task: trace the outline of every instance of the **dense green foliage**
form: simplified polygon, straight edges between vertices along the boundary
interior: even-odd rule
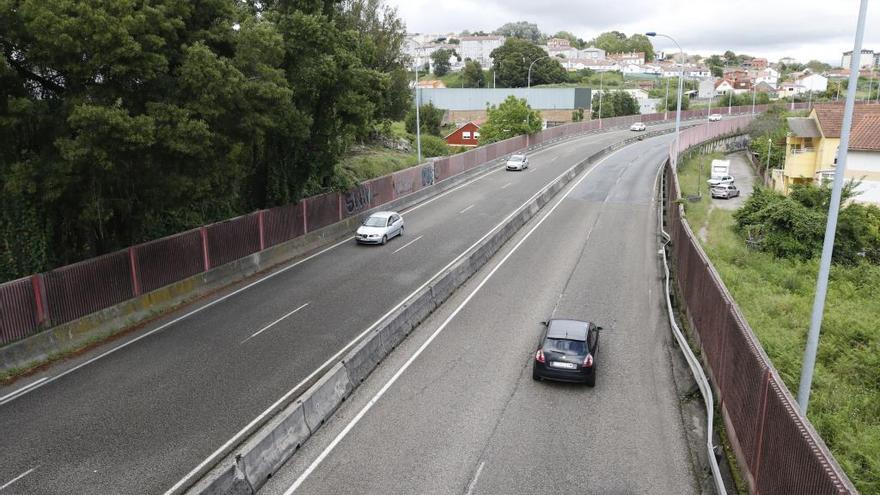
[[[780,257],[808,260],[817,257],[821,252],[832,189],[828,185],[798,184],[791,186],[790,195],[785,196],[766,188],[758,187],[753,194],[734,215],[738,230],[750,239],[752,245]],[[852,264],[864,261],[880,264],[880,208],[847,201],[854,196],[855,183],[851,181],[844,187],[833,256],[834,262]]]
[[[402,118],[411,98],[400,50],[404,37],[403,23],[377,0],[243,2],[232,0],[130,2],[126,0],[91,2],[60,0],[0,0],[0,44],[4,58],[0,70],[4,98],[0,110],[0,203],[0,280],[24,275],[259,208],[290,202],[309,192],[336,185],[335,164],[350,145],[367,137],[380,120]]]
[[[626,92],[621,90],[616,90],[612,91],[606,91],[604,95],[598,92],[595,93],[592,99],[592,118],[605,118],[639,114],[639,105],[637,101],[633,96]]]
[[[781,105],[772,105],[764,112],[758,115],[749,125],[748,132],[750,139],[749,148],[759,159],[762,164],[766,169],[768,150],[770,154],[770,168],[783,168],[786,151],[786,136],[788,129],[786,117],[789,116]]]
[[[507,23],[496,29],[492,34],[501,35],[507,38],[515,38],[528,41],[534,43],[539,43],[543,41],[545,37],[536,24],[525,21]]]
[[[481,128],[481,144],[487,144],[523,134],[534,134],[542,129],[542,118],[539,112],[530,108],[525,99],[518,99],[511,95],[497,107],[493,106],[489,108],[487,120]]]
[[[548,57],[543,49],[531,42],[516,38],[508,38],[503,45],[492,51],[490,55],[493,59],[493,70],[495,71],[498,84],[504,87],[526,87],[528,82],[529,67],[533,62],[530,81],[532,85],[561,83],[567,80],[566,72],[557,58]]]
[[[880,493],[880,333],[876,332],[876,323],[880,317],[880,266],[862,262],[854,265],[840,264],[832,265],[809,411],[809,418],[838,461],[861,493]],[[699,203],[686,203],[687,220],[700,239],[703,246],[789,390],[796,391],[810,318],[818,269],[818,259],[803,260],[779,257],[749,248],[736,229],[732,211],[709,207],[710,200],[705,197]],[[707,162],[712,156],[698,156],[680,163],[679,177],[683,196],[693,194],[699,161]]]
[[[443,138],[433,135],[421,134],[421,145],[422,155],[424,158],[445,156],[450,154],[450,148]]]
[[[587,43],[582,39],[567,31],[560,31],[552,36],[553,38],[564,39],[568,40],[570,42],[571,46],[577,49],[582,49],[586,47]]]
[[[653,61],[655,57],[653,46],[650,40],[647,36],[640,34],[634,34],[628,37],[624,33],[616,31],[602,33],[595,38],[585,43],[589,46],[593,46],[605,50],[608,54],[628,52],[645,52],[645,61]]]
[[[451,67],[450,59],[457,56],[456,50],[438,49],[430,55],[430,57],[433,63],[433,71],[436,76],[441,77],[448,73]]]
[[[444,110],[437,108],[430,102],[419,107],[419,126],[422,134],[429,134],[439,136],[443,118]],[[416,113],[414,107],[407,112],[405,120],[405,128],[408,133],[414,135],[416,134]]]
[[[481,65],[478,61],[467,60],[462,72],[463,86],[471,88],[481,88],[486,87],[486,80],[484,72]]]
[[[669,95],[666,99],[665,89],[661,97],[666,101],[666,111],[677,111],[678,105],[678,94],[677,87],[670,89]],[[683,94],[681,105],[681,111],[688,110],[690,107],[690,96]],[[664,102],[662,101],[657,104],[658,112],[664,112]]]

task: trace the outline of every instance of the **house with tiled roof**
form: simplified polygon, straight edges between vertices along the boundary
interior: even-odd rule
[[[844,107],[842,103],[816,104],[808,117],[788,119],[790,131],[786,140],[786,155],[784,168],[773,171],[772,179],[774,189],[787,194],[791,185],[811,182],[820,183],[832,179],[835,172],[842,128]],[[847,167],[844,177],[862,181],[857,190],[856,201],[880,204],[880,104],[857,104],[854,108]]]

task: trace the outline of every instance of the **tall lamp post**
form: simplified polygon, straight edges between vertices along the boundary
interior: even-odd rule
[[[530,64],[528,69],[527,80],[527,89],[528,99],[530,99],[530,81],[531,71],[534,64],[538,61],[550,57],[550,55],[547,55],[536,58]],[[531,111],[530,107],[527,101],[527,147],[528,149],[530,138],[530,115]]]
[[[666,91],[666,95],[664,99],[664,121],[669,119],[668,118],[668,107],[669,85],[669,78],[667,78]]]
[[[421,151],[420,130],[420,109],[419,78],[419,64],[415,63],[415,100],[416,122],[417,146],[417,151],[418,163],[421,163],[422,157]],[[417,44],[419,49],[422,49],[424,43],[412,41]],[[442,41],[446,38],[439,38],[433,41]]]
[[[675,150],[672,155],[673,159],[673,169],[677,169],[678,152],[680,145],[680,130],[681,106],[683,87],[684,57],[683,51],[678,42],[671,37],[667,35],[654,32],[649,32],[645,34],[650,37],[663,37],[672,41],[678,48],[680,52],[680,65],[678,86],[677,105],[675,125]]]
[[[859,64],[866,17],[867,0],[860,0],[860,6],[850,68],[849,85],[847,91],[837,164],[835,171],[831,197],[820,263],[816,290],[800,379],[797,399],[802,413],[806,416],[809,401],[823,314],[840,204],[841,196],[846,168],[846,164],[859,71]]]
[[[600,78],[599,109],[599,128],[602,129],[602,102],[604,93],[603,89],[604,71],[600,74]]]

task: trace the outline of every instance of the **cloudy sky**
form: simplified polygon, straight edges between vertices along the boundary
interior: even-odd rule
[[[746,0],[734,1],[696,0],[386,0],[389,5],[395,6],[406,23],[409,32],[440,33],[483,30],[489,32],[507,22],[523,20],[537,24],[543,32],[551,34],[564,29],[587,41],[603,31],[618,30],[630,35],[635,32],[658,31],[676,38],[686,52],[707,55],[731,49],[735,52],[766,57],[773,62],[787,55],[804,62],[813,58],[839,66],[842,51],[852,50],[859,5],[858,0]],[[880,51],[880,0],[869,0],[864,48]],[[668,40],[656,39],[653,44],[657,50],[671,50],[675,47]]]

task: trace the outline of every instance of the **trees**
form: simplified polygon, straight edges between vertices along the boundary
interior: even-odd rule
[[[669,97],[666,101],[666,111],[677,111],[678,105],[677,99],[678,97],[678,93],[677,88],[675,89],[670,88],[670,92]],[[688,95],[683,95],[681,105],[681,110],[683,111],[689,109],[690,99]],[[664,112],[663,104],[662,102],[658,104],[658,112]],[[677,83],[673,83],[677,85]],[[665,93],[664,96],[665,99]]]
[[[601,96],[601,106],[600,104],[600,95],[598,92],[593,96],[592,103],[592,118],[606,118],[620,116],[639,114],[639,105],[635,98],[625,91],[619,90],[607,91]],[[601,107],[601,117],[600,114],[600,105]]]
[[[336,162],[349,145],[368,136],[379,120],[403,117],[410,94],[400,51],[404,33],[402,21],[378,0],[346,0],[342,2],[247,2],[216,0],[194,3],[171,0],[80,2],[61,0],[20,0],[14,9],[0,9],[0,49],[5,57],[0,69],[4,105],[0,109],[0,204],[0,280],[24,275],[256,209],[289,202],[308,192],[307,183],[319,188],[333,185]]]
[[[542,124],[542,118],[539,112],[531,109],[525,99],[518,99],[512,95],[499,105],[488,108],[488,119],[481,128],[481,142],[485,144],[524,134],[533,134],[541,130]]]
[[[421,133],[439,136],[442,123],[442,119],[445,112],[443,109],[438,109],[430,102],[419,107],[419,121]],[[416,134],[416,117],[415,110],[411,109],[407,114],[405,120],[405,127],[407,132],[414,135]]]
[[[592,40],[586,43],[589,46],[593,46],[604,50],[608,53],[639,52],[644,52],[646,61],[653,61],[655,57],[653,46],[649,38],[641,34],[633,34],[630,38],[624,33],[617,31],[611,31],[602,33]]]
[[[494,31],[493,34],[505,36],[507,38],[516,38],[536,43],[540,42],[545,38],[536,24],[523,21],[516,22],[506,23]]]
[[[573,34],[567,31],[560,31],[552,36],[554,38],[565,39],[569,41],[572,47],[579,49],[582,49],[586,47],[586,42],[582,39],[577,37]]]
[[[515,38],[508,38],[502,46],[493,50],[490,55],[493,59],[493,69],[496,74],[497,82],[506,87],[527,87],[528,71],[529,66],[533,61],[537,60],[532,67],[531,80],[532,85],[559,83],[564,82],[567,76],[565,70],[556,58],[544,58],[547,54],[539,47],[530,42]]]
[[[465,87],[474,88],[480,88],[485,87],[486,83],[485,79],[485,75],[481,65],[478,61],[467,60],[462,73],[463,83]]]
[[[434,68],[433,72],[436,76],[441,77],[448,73],[451,67],[450,58],[458,56],[455,50],[443,49],[438,49],[430,55]]]

